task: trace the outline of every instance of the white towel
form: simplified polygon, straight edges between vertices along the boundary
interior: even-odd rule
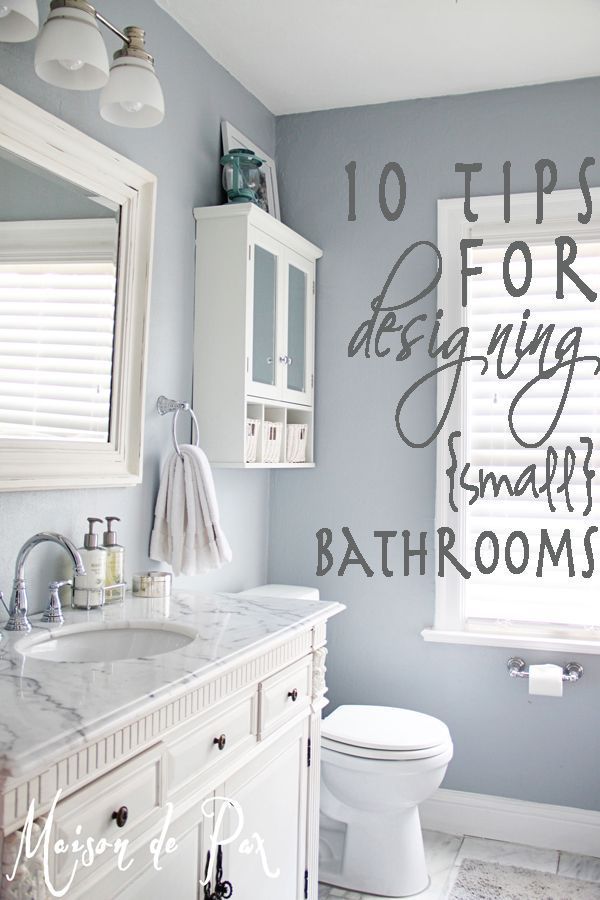
[[[175,451],[165,463],[156,502],[154,524],[151,536],[149,554],[152,559],[165,562],[172,566],[174,574],[197,575],[219,568],[232,560],[232,552],[226,537],[220,527],[218,507],[211,468],[206,456],[200,448],[190,445],[180,445],[181,457]]]

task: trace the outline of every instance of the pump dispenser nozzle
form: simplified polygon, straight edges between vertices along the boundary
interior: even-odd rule
[[[115,516],[106,516],[107,528],[103,535],[103,545],[106,547],[115,546],[117,543],[117,535],[113,528],[113,522],[121,522],[120,518]]]
[[[94,549],[98,548],[98,535],[94,533],[94,527],[95,523],[103,523],[102,519],[94,517],[88,517],[87,520],[89,524],[89,529],[84,538],[84,549]]]

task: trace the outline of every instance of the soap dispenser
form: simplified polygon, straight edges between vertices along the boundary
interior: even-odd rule
[[[117,543],[117,536],[113,526],[113,522],[120,522],[120,518],[113,516],[106,516],[107,528],[103,535],[103,546],[106,558],[105,602],[121,602],[124,598],[124,547]],[[122,585],[111,589],[109,585]]]
[[[79,550],[86,571],[86,575],[78,575],[74,577],[73,606],[80,608],[92,608],[102,606],[104,602],[104,587],[106,575],[106,552],[98,543],[98,535],[94,533],[94,524],[103,522],[101,518],[88,517],[89,528],[84,537],[84,545]]]

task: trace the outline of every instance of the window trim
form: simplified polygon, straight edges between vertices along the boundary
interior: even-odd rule
[[[600,640],[586,640],[564,637],[550,637],[542,635],[523,634],[516,630],[507,631],[502,633],[462,630],[445,630],[434,627],[423,629],[421,635],[426,642],[445,644],[452,644],[546,651],[565,652],[575,652],[593,655],[600,655]]]
[[[110,261],[117,265],[119,222],[113,218],[100,217],[96,218],[0,221],[0,261],[2,265],[25,263],[78,262]]]
[[[443,261],[443,276],[438,286],[437,307],[444,310],[439,337],[440,343],[460,326],[466,324],[466,310],[460,302],[462,288],[460,242],[464,238],[479,237],[486,239],[515,239],[523,227],[532,234],[528,242],[549,237],[553,240],[558,234],[600,239],[600,227],[592,221],[587,225],[580,225],[576,214],[583,211],[584,205],[580,190],[562,190],[544,198],[544,222],[540,225],[535,225],[537,198],[535,193],[511,195],[511,223],[504,223],[504,196],[498,195],[472,198],[471,207],[480,217],[472,224],[464,218],[464,198],[438,199],[438,245]],[[443,578],[435,577],[435,614],[433,627],[422,630],[423,639],[432,642],[514,647],[545,650],[577,650],[600,655],[600,628],[597,638],[583,638],[583,629],[574,629],[573,637],[551,625],[528,626],[524,623],[506,624],[500,628],[496,624],[488,630],[470,626],[465,617],[464,598],[464,580],[451,566]],[[457,539],[453,552],[460,558],[464,543],[465,526],[464,503],[456,514],[448,503],[446,470],[451,462],[448,445],[450,431],[462,430],[462,411],[465,398],[466,380],[462,380],[452,408],[436,442],[435,528],[445,525],[453,529]],[[440,420],[452,384],[452,371],[446,369],[438,376],[437,393],[437,421]],[[589,190],[593,201],[600,209],[600,187]],[[436,546],[436,573],[438,563]]]

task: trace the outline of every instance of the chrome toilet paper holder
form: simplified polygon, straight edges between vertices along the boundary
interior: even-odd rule
[[[517,678],[529,678],[529,673],[528,668],[524,660],[518,657],[511,657],[507,663],[507,667],[510,677]],[[583,676],[584,672],[583,667],[579,664],[575,662],[570,662],[563,667],[563,673],[562,678],[563,682],[576,682]]]

